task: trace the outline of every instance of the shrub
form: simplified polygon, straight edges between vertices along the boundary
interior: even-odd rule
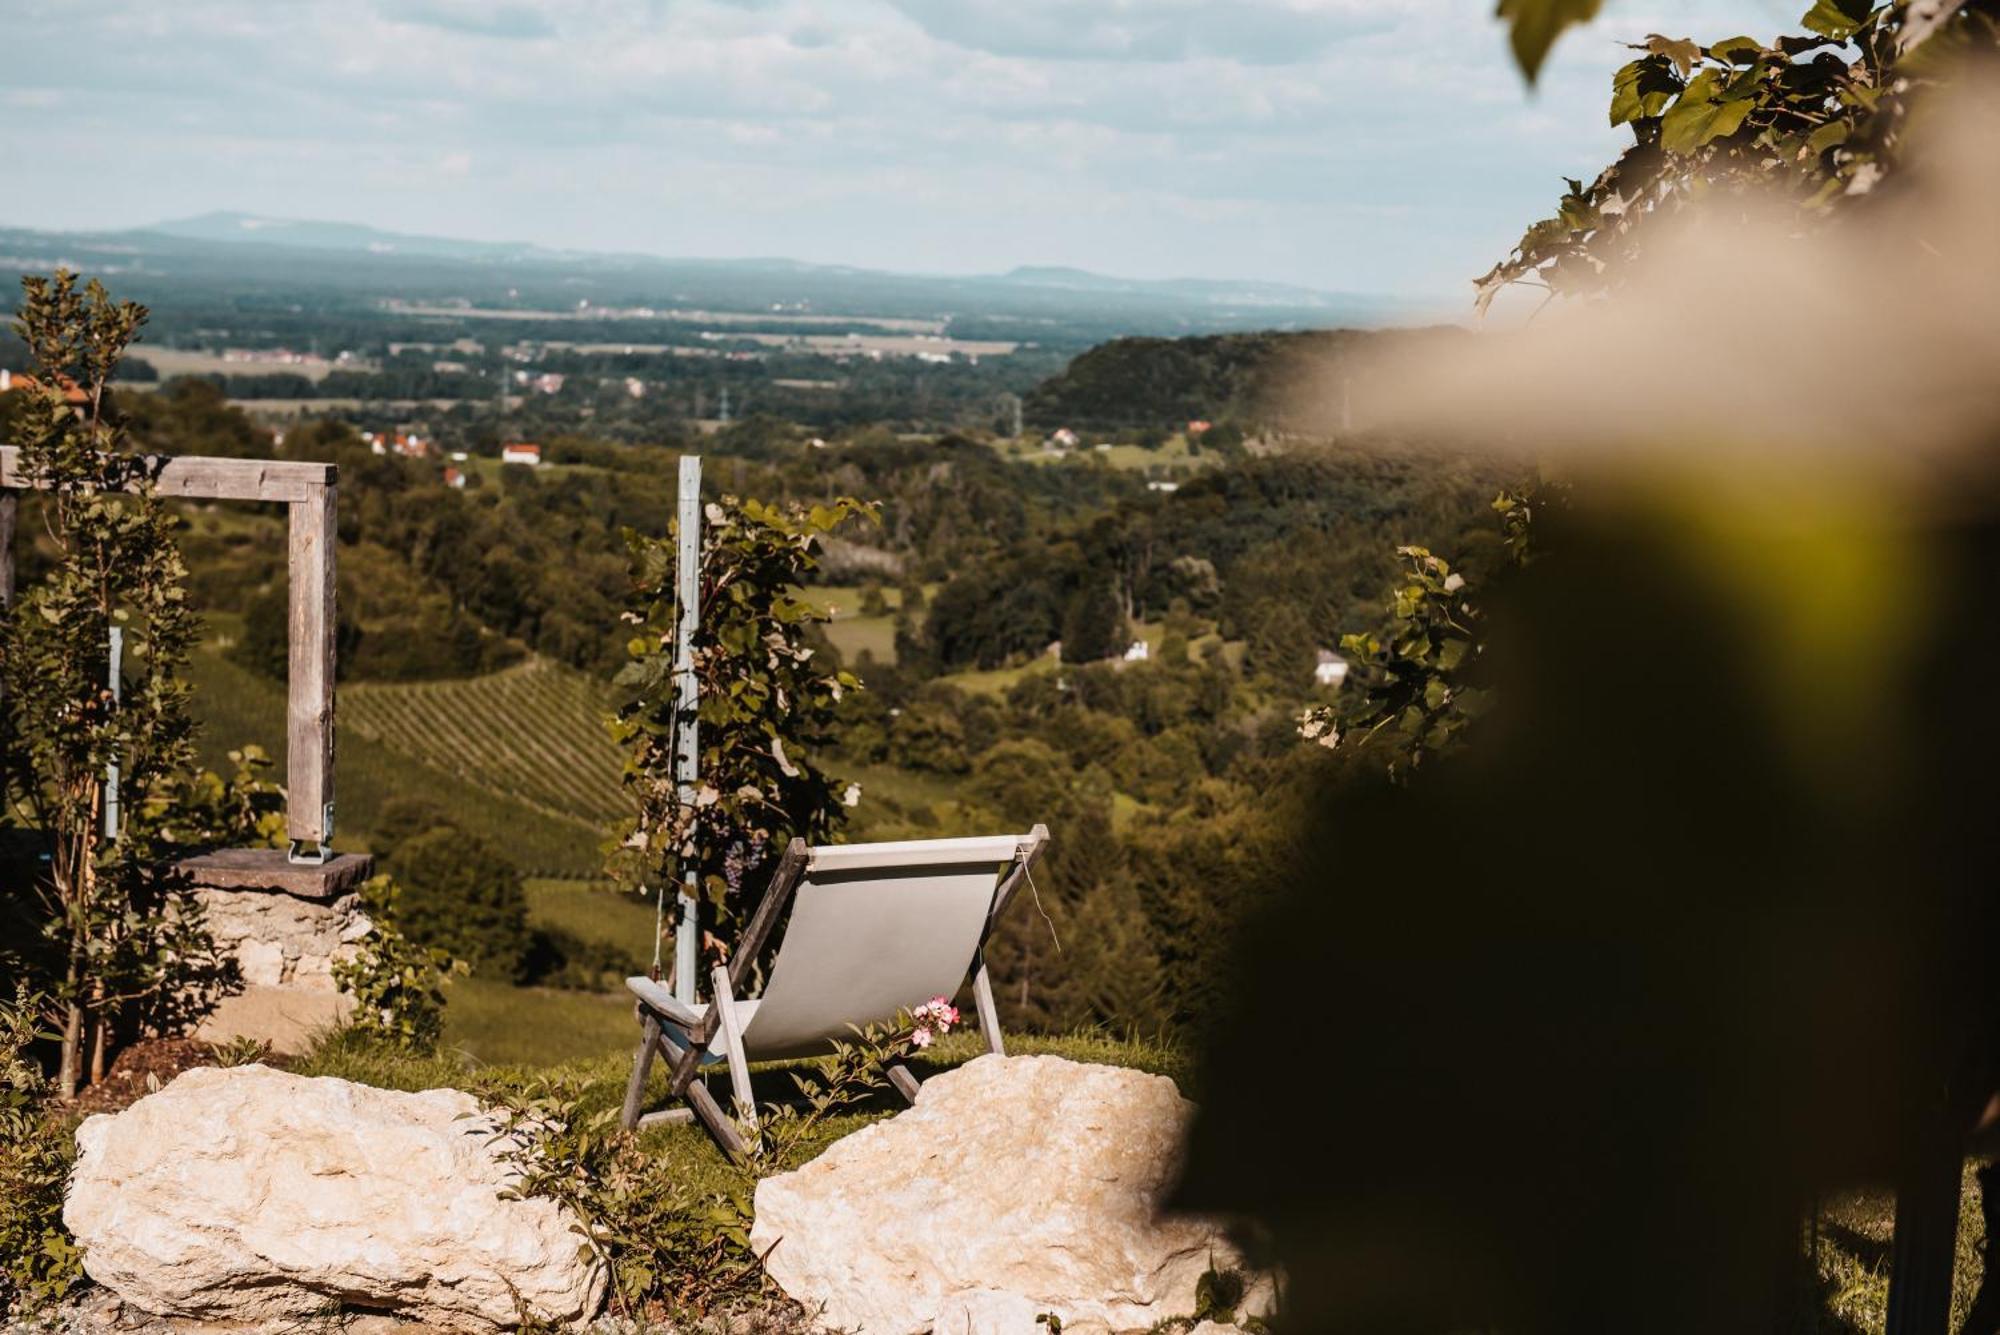
[[[531,944],[526,898],[519,870],[483,841],[451,825],[435,826],[400,843],[389,863],[401,887],[401,926],[416,944],[445,951],[494,976],[519,981]]]
[[[818,766],[816,753],[831,744],[838,702],[861,683],[814,652],[807,638],[824,616],[795,594],[818,571],[820,543],[839,524],[873,510],[848,498],[823,506],[775,506],[727,497],[706,507],[699,571],[701,617],[691,657],[699,698],[699,783],[684,795],[675,777],[680,728],[695,722],[682,716],[674,658],[677,614],[677,551],[674,539],[626,533],[636,568],[628,663],[616,680],[630,692],[614,723],[614,736],[629,752],[624,781],[639,808],[612,855],[612,873],[628,886],[686,883],[715,906],[714,922],[724,926],[769,869],[794,836],[822,843],[844,820],[842,785]]]
[[[185,885],[162,871],[163,853],[131,803],[107,830],[101,776],[116,762],[128,793],[149,793],[193,770],[192,726],[184,671],[199,625],[186,600],[186,570],[172,533],[178,520],[155,493],[143,459],[127,451],[124,422],[111,408],[106,387],[147,312],[134,303],[115,303],[95,280],[79,290],[74,274],[61,270],[51,279],[25,277],[17,332],[30,351],[38,381],[7,416],[8,440],[19,447],[20,472],[43,488],[40,526],[55,557],[45,574],[17,596],[0,628],[0,685],[4,685],[7,757],[16,793],[48,840],[46,933],[62,955],[46,985],[63,1017],[58,1091],[68,1099],[86,1075],[102,1075],[111,1032],[122,1024],[184,1017],[187,997],[201,998],[226,977],[219,956],[189,912]],[[106,658],[114,625],[126,635],[121,691],[105,689]]]
[[[586,991],[616,990],[623,980],[641,971],[644,966],[627,950],[610,942],[587,940],[561,927],[537,927],[532,931],[530,947],[521,968],[521,982],[537,986]]]
[[[354,959],[336,962],[332,970],[338,987],[356,998],[356,1008],[346,1028],[364,1039],[420,1055],[434,1052],[442,1031],[446,979],[465,968],[446,951],[417,945],[401,928],[397,885],[388,875],[378,875],[361,886],[361,904],[372,924]]]
[[[61,1300],[82,1278],[81,1256],[61,1224],[61,1208],[73,1152],[73,1140],[66,1124],[48,1109],[46,1080],[28,1050],[38,1037],[36,1020],[47,999],[20,992],[12,1002],[0,1000],[0,1317],[27,1312]]]

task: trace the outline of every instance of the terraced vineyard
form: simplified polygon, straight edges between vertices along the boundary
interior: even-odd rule
[[[402,684],[358,684],[341,688],[339,705],[341,726],[473,786],[553,816],[603,825],[626,809],[619,779],[622,761],[603,724],[612,706],[608,691],[589,678],[547,660],[533,659],[504,671],[472,679]]]

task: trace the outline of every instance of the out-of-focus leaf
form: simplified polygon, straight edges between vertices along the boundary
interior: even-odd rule
[[[1510,45],[1518,65],[1531,86],[1535,83],[1548,52],[1565,27],[1593,20],[1601,6],[1601,0],[1500,0],[1496,15],[1508,24]]]

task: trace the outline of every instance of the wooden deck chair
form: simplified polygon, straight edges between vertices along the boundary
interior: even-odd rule
[[[1005,1051],[982,950],[992,927],[1043,852],[1049,831],[1039,824],[1028,835],[924,840],[810,848],[798,840],[789,845],[727,966],[713,968],[711,1002],[698,1010],[675,998],[666,986],[642,976],[626,980],[637,999],[642,1035],[623,1110],[625,1128],[685,1116],[678,1110],[639,1115],[654,1054],[664,1053],[672,1071],[670,1095],[684,1099],[728,1152],[740,1156],[747,1150],[737,1122],[726,1115],[697,1077],[704,1063],[726,1060],[738,1119],[755,1133],[756,1114],[748,1062],[819,1055],[860,1027],[885,1021],[938,995],[951,996],[970,975],[978,1017],[990,1052]],[[740,996],[752,964],[794,897],[795,905],[761,997]],[[898,1091],[913,1101],[917,1081],[900,1065],[889,1073]]]

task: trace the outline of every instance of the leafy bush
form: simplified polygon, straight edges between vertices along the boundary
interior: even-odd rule
[[[630,750],[624,779],[639,808],[612,857],[612,873],[628,885],[691,884],[716,907],[718,921],[727,923],[742,898],[755,890],[744,879],[771,865],[794,836],[821,843],[844,819],[841,785],[818,765],[815,753],[830,743],[837,703],[861,683],[814,653],[807,636],[825,617],[795,592],[813,579],[823,538],[851,517],[874,512],[851,498],[813,507],[770,505],[729,497],[707,506],[699,571],[701,618],[691,658],[699,696],[699,784],[684,798],[675,779],[678,738],[696,719],[683,717],[674,655],[677,609],[676,541],[627,532],[636,571],[629,662],[616,680],[632,694],[617,716],[613,735]]]
[[[29,1049],[39,1036],[36,1022],[45,1000],[22,991],[13,1001],[0,1000],[0,1316],[30,1311],[62,1299],[82,1278],[80,1253],[61,1224],[61,1209],[74,1146],[67,1125],[47,1107],[48,1086]]]
[[[385,862],[401,886],[401,927],[418,945],[442,950],[489,974],[516,982],[521,978],[531,945],[526,898],[519,870],[484,842],[450,824],[434,826],[399,842]]]
[[[439,826],[411,838],[400,847],[392,863],[403,884],[402,917],[404,928],[415,942],[452,953],[473,967],[513,981],[519,978],[531,944],[525,895],[518,870],[483,842],[452,826]]]
[[[514,1195],[557,1200],[582,1221],[580,1251],[600,1259],[611,1272],[611,1304],[626,1319],[643,1316],[651,1306],[676,1311],[698,1310],[732,1295],[755,1291],[758,1269],[748,1243],[752,1181],[730,1173],[723,1186],[691,1184],[678,1164],[641,1148],[637,1135],[620,1129],[618,1108],[583,1109],[588,1081],[576,1072],[558,1071],[538,1076],[523,1088],[488,1090],[502,1113],[503,1156],[523,1174]]]
[[[184,671],[199,625],[186,599],[186,570],[173,536],[177,520],[155,492],[143,458],[127,451],[124,421],[112,410],[106,387],[147,312],[135,303],[115,303],[95,280],[79,290],[74,273],[60,271],[52,278],[25,277],[17,332],[30,351],[37,381],[7,415],[7,439],[19,448],[20,472],[39,486],[40,525],[55,559],[14,601],[0,627],[0,685],[4,685],[7,767],[15,792],[49,842],[49,861],[38,877],[49,901],[43,927],[57,954],[45,986],[63,1017],[58,1092],[70,1098],[86,1076],[102,1075],[112,1033],[123,1026],[181,1019],[227,981],[228,971],[192,910],[184,882],[167,871],[155,824],[134,817],[135,803],[107,830],[102,775],[115,762],[129,793],[148,794],[193,770],[192,726]],[[106,659],[114,626],[126,635],[121,690],[105,688]]]
[[[401,930],[397,885],[388,875],[378,875],[361,886],[361,903],[372,925],[354,958],[334,963],[333,972],[337,985],[356,999],[356,1007],[346,1027],[363,1038],[418,1055],[433,1052],[442,1033],[446,980],[465,967],[444,950],[420,946]]]
[[[615,990],[622,980],[641,971],[642,965],[628,950],[609,942],[588,940],[562,927],[540,926],[532,930],[529,948],[521,967],[521,981],[530,985],[587,991]]]
[[[958,1014],[941,998],[836,1045],[832,1057],[792,1071],[800,1103],[764,1106],[765,1139],[750,1164],[730,1164],[715,1156],[715,1171],[694,1180],[682,1164],[642,1146],[640,1135],[620,1129],[618,1105],[591,1107],[594,1092],[589,1074],[570,1069],[543,1073],[521,1085],[495,1080],[479,1091],[501,1111],[500,1154],[523,1174],[516,1194],[560,1201],[582,1222],[580,1250],[605,1262],[612,1276],[612,1304],[627,1319],[695,1313],[756,1290],[761,1267],[749,1246],[752,1195],[758,1177],[797,1166],[840,1133],[833,1123],[888,1088],[887,1070],[950,1028]]]

